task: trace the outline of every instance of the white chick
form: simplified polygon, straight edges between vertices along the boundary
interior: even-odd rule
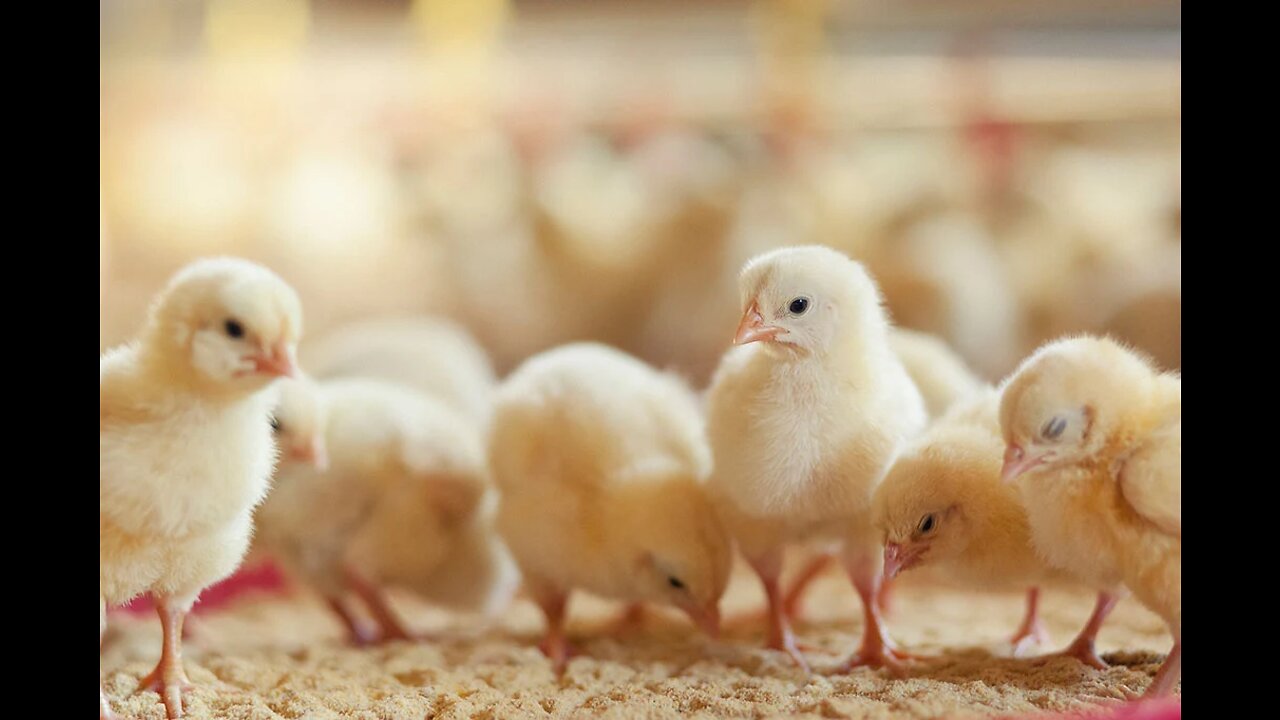
[[[1021,477],[1022,495],[1038,550],[1051,563],[1092,586],[1108,590],[1123,584],[1169,625],[1175,645],[1146,693],[1152,697],[1171,693],[1181,678],[1181,384],[1179,376],[1160,373],[1144,358],[1107,339],[1080,337],[1048,343],[1026,360],[1005,386],[1000,412],[1002,432],[1007,445],[1003,474],[1007,481]]]
[[[903,444],[923,428],[927,417],[921,396],[889,343],[889,325],[874,281],[859,264],[831,249],[814,246],[775,250],[747,262],[740,279],[743,316],[732,348],[723,359],[708,396],[708,430],[716,462],[711,487],[728,528],[763,583],[770,606],[769,647],[786,651],[801,667],[808,667],[795,645],[778,586],[784,545],[831,538],[843,542],[842,560],[864,605],[865,629],[862,646],[844,667],[865,664],[901,670],[901,661],[883,628],[877,597],[881,582],[881,548],[870,517],[872,493]]]
[[[467,331],[453,322],[440,318],[404,318],[373,319],[348,324],[302,345],[300,354],[303,366],[318,379],[363,377],[401,383],[441,400],[462,416],[483,427],[491,408],[493,390],[496,384],[495,373],[487,353]]]
[[[561,673],[572,650],[564,634],[565,607],[571,591],[580,589],[618,600],[663,603],[680,608],[713,637],[719,630],[718,602],[727,584],[731,563],[730,542],[704,490],[711,461],[696,400],[679,379],[661,374],[624,353],[599,344],[572,344],[533,357],[516,370],[498,391],[489,450],[491,470],[501,492],[499,526],[523,573],[527,590],[545,613],[549,627],[541,648]]]
[[[164,636],[160,662],[139,685],[160,693],[170,719],[183,715],[182,691],[190,686],[181,661],[182,620],[203,588],[229,575],[239,564],[249,543],[253,509],[266,494],[275,454],[268,419],[273,398],[267,387],[275,378],[296,374],[295,348],[301,329],[301,307],[296,293],[272,271],[244,260],[225,258],[196,261],[176,274],[153,304],[138,339],[100,357],[100,599],[104,632],[106,604],[120,604],[149,591],[156,601]],[[101,715],[111,714],[103,694]]]
[[[923,397],[930,418],[939,418],[956,403],[976,396],[990,387],[974,373],[957,353],[940,338],[930,334],[894,327],[889,334],[889,343]]]
[[[496,498],[488,485],[479,432],[445,404],[403,385],[368,379],[335,379],[315,385],[298,382],[282,387],[281,404],[276,410],[280,443],[287,447],[314,444],[306,439],[309,428],[320,428],[329,451],[330,465],[323,470],[298,462],[285,462],[277,475],[276,488],[258,513],[259,544],[282,561],[291,575],[303,581],[324,597],[356,642],[411,638],[411,634],[387,600],[384,587],[397,584],[426,599],[450,608],[493,614],[513,596],[517,582],[514,565],[493,528]],[[352,590],[367,606],[379,627],[376,635],[361,626],[345,595]]]

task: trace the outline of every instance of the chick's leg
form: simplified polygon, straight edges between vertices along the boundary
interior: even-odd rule
[[[835,554],[824,552],[811,559],[799,573],[786,594],[783,606],[786,616],[793,621],[799,619],[801,615],[804,596],[810,585],[835,562]]]
[[[157,612],[161,621],[163,634],[162,653],[156,668],[139,682],[139,689],[157,692],[161,697],[166,708],[168,719],[183,717],[182,692],[192,686],[185,672],[182,661],[182,628],[184,619],[192,604],[193,599],[182,601],[168,597],[160,597],[156,599]]]
[[[330,596],[325,598],[326,602],[347,631],[349,641],[354,645],[361,646],[377,643],[381,635],[377,630],[361,620],[351,609],[346,600],[340,597]]]
[[[1170,695],[1177,685],[1181,677],[1181,645],[1179,637],[1175,643],[1167,658],[1159,670],[1155,678],[1144,694],[1145,698],[1155,698]]]
[[[1095,668],[1104,670],[1110,667],[1095,651],[1095,640],[1105,620],[1122,596],[1108,592],[1099,592],[1094,610],[1085,626],[1068,647],[1062,651],[1053,654],[1047,657],[1071,657]]]
[[[766,595],[769,625],[767,647],[787,653],[799,668],[808,673],[810,669],[797,645],[792,631],[779,581],[782,567],[782,553],[780,549],[775,549],[755,558],[750,559],[749,563],[761,580]]]
[[[379,641],[402,640],[413,640],[413,635],[401,620],[397,612],[392,608],[384,590],[379,586],[353,569],[348,567],[345,572],[347,583],[366,605],[380,629]]]
[[[539,645],[540,650],[550,659],[557,675],[563,674],[571,657],[579,653],[568,640],[565,634],[564,623],[568,597],[564,592],[541,590],[533,593],[536,601],[546,617],[547,627],[546,635]]]
[[[111,709],[107,698],[100,682],[100,720],[115,720],[116,716]],[[100,597],[100,649],[105,633],[106,623],[105,600]]]
[[[1026,614],[1021,624],[1010,641],[1013,646],[1013,655],[1016,657],[1020,655],[1031,645],[1038,645],[1048,642],[1048,632],[1039,618],[1038,611],[1039,587],[1028,588],[1026,599]]]
[[[904,675],[906,671],[905,661],[912,656],[899,650],[888,634],[879,606],[882,572],[874,553],[858,552],[846,558],[846,568],[853,584],[861,599],[864,613],[864,628],[861,646],[855,654],[838,668],[838,672],[847,672],[855,667],[863,666],[887,668],[894,675]]]

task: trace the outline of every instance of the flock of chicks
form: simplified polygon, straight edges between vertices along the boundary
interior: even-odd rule
[[[303,350],[304,378],[295,357],[302,316],[297,294],[273,272],[245,260],[200,260],[178,273],[155,302],[139,338],[102,356],[100,366],[100,602],[104,632],[107,607],[150,592],[164,630],[161,659],[140,687],[158,692],[170,717],[181,717],[187,680],[181,660],[182,620],[201,590],[232,572],[254,543],[323,595],[357,642],[411,637],[386,600],[383,588],[402,585],[443,606],[492,614],[507,606],[520,584],[546,615],[543,651],[560,672],[575,651],[564,632],[566,601],[575,588],[626,602],[674,605],[714,637],[736,547],[761,579],[769,603],[767,644],[808,667],[790,628],[791,603],[779,584],[783,548],[803,544],[843,564],[866,613],[863,640],[841,669],[864,665],[901,673],[912,657],[892,643],[881,613],[882,584],[904,570],[929,563],[976,587],[1028,587],[1028,614],[1014,639],[1017,648],[1038,639],[1037,585],[1067,577],[1099,590],[1096,612],[1065,653],[1100,666],[1092,641],[1113,604],[1129,591],[1168,623],[1175,645],[1146,694],[1171,694],[1180,680],[1181,580],[1180,473],[1180,380],[1106,338],[1076,337],[1045,344],[996,389],[976,379],[942,342],[890,327],[876,283],[862,266],[828,247],[778,249],[753,258],[740,275],[743,320],[706,393],[699,398],[683,381],[608,346],[579,342],[539,353],[499,384],[483,350],[460,329],[439,321],[385,321],[355,325]],[[364,603],[377,627],[363,626],[354,599]],[[100,716],[113,716],[102,690]]]

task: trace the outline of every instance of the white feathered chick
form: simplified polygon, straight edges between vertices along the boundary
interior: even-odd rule
[[[105,631],[105,605],[123,603],[147,591],[155,598],[165,637],[159,665],[140,685],[160,692],[170,718],[183,715],[182,690],[190,686],[181,662],[181,629],[184,617],[202,589],[230,574],[239,564],[249,543],[253,509],[266,493],[275,454],[268,418],[274,395],[267,388],[276,378],[295,374],[295,349],[302,323],[300,303],[294,291],[272,271],[248,261],[226,258],[196,261],[176,274],[152,305],[143,330],[135,341],[109,351],[100,358],[100,597]],[[111,714],[104,695],[101,714]]]
[[[482,346],[461,326],[441,318],[393,318],[366,320],[345,325],[316,339],[303,344],[300,353],[303,366],[318,379],[362,377],[401,383],[439,399],[478,427],[483,427],[491,408],[496,379],[492,363]]]
[[[711,635],[718,631],[718,602],[726,587],[731,565],[730,543],[704,491],[711,460],[694,395],[678,379],[661,374],[628,355],[602,345],[574,343],[528,359],[499,389],[490,441],[490,465],[501,494],[498,524],[525,577],[525,586],[547,616],[548,628],[542,649],[561,672],[572,650],[564,635],[564,610],[574,588],[619,600],[663,603],[680,608]]]
[[[823,538],[843,541],[843,562],[864,604],[866,625],[862,646],[848,663],[901,667],[891,642],[883,630],[877,598],[881,580],[881,552],[870,516],[872,493],[903,444],[923,428],[927,417],[921,396],[889,343],[889,325],[875,283],[860,264],[833,250],[816,246],[779,249],[757,257],[746,264],[740,279],[743,318],[734,341],[741,346],[726,353],[708,395],[708,430],[716,461],[711,487],[732,535],[763,582],[770,605],[769,647],[787,651],[801,667],[807,667],[793,640],[778,584],[784,545]]]
[[[491,614],[501,609],[512,596],[518,580],[513,563],[493,528],[496,500],[488,479],[478,431],[443,403],[404,385],[369,379],[335,379],[317,384],[291,383],[281,390],[282,402],[276,413],[282,445],[298,445],[293,435],[313,426],[316,410],[322,412],[322,430],[330,461],[324,470],[299,462],[285,462],[277,475],[276,488],[258,513],[260,547],[277,556],[291,573],[322,594],[357,642],[375,639],[407,639],[411,635],[385,597],[385,587],[396,584],[447,608]],[[376,637],[361,627],[345,596],[351,590],[365,603],[380,627]]]

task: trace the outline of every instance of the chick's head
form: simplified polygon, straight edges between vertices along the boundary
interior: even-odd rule
[[[1140,406],[1142,393],[1152,372],[1151,366],[1142,358],[1109,339],[1089,337],[1063,339],[1045,345],[1024,362],[1006,384],[1001,398],[1000,419],[1006,450],[1002,476],[1007,482],[1028,473],[1082,464],[1097,456],[1105,447],[1115,429],[1122,426],[1125,412]]]
[[[624,497],[618,505],[622,516],[617,519],[614,529],[624,538],[624,549],[633,597],[647,601],[672,605],[684,611],[697,625],[714,638],[719,632],[719,601],[727,586],[732,563],[730,540],[704,491],[692,477],[675,472],[658,479],[635,484],[623,491]]]
[[[296,376],[296,346],[302,330],[301,304],[295,291],[276,274],[259,264],[232,258],[198,260],[177,272],[151,309],[149,321],[149,347],[171,376],[188,378],[195,383],[224,390],[254,392],[279,377]]]
[[[819,245],[778,249],[755,257],[745,265],[739,279],[743,316],[734,340],[736,345],[762,341],[771,351],[807,354],[823,352],[853,328],[882,327],[875,319],[883,316],[878,288],[862,265],[834,250]]]
[[[1001,506],[988,496],[1004,491],[999,485],[1000,450],[999,439],[980,429],[966,429],[950,433],[910,450],[899,458],[876,491],[873,510],[876,526],[884,535],[884,573],[888,579],[907,569],[928,564],[943,564],[963,556],[984,525],[992,521],[990,514]]]
[[[310,464],[322,471],[328,468],[328,459],[325,438],[327,416],[322,396],[314,382],[308,378],[301,377],[283,380],[279,385],[279,398],[272,414],[271,423],[283,463],[296,462]]]

